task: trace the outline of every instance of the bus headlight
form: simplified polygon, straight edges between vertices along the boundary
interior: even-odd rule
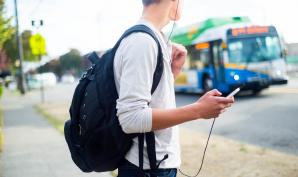
[[[237,81],[239,81],[240,78],[239,75],[235,74],[234,76],[234,80]]]
[[[283,73],[279,70],[277,70],[276,73],[277,76],[281,76],[282,74]]]

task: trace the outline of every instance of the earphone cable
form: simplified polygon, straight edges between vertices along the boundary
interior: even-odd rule
[[[187,177],[197,177],[200,173],[202,169],[203,166],[206,153],[209,142],[212,132],[216,118],[215,120],[215,117],[212,123],[212,124],[208,137],[206,145],[204,151],[201,163],[199,170],[196,174],[197,175],[191,176],[181,171],[181,169],[179,169],[179,172],[183,175]]]
[[[172,28],[170,34],[168,38],[167,44],[169,44],[169,42],[172,36],[174,29],[176,25],[176,19],[178,14],[178,10],[180,2],[180,0],[178,0],[177,5],[176,11],[175,14],[175,20],[174,20]]]
[[[186,174],[187,173],[182,172],[181,168],[180,170],[179,168],[179,172],[183,175],[187,177],[197,177],[200,173],[202,169],[204,162],[207,149],[209,142],[212,132],[214,125],[216,119],[214,118],[208,137],[206,145],[204,151],[201,163],[199,170],[196,174],[195,176],[191,176]],[[169,44],[169,42],[172,36],[174,29],[176,25],[176,20],[178,13],[178,11],[180,0],[178,0],[175,16],[175,18],[170,34],[168,38],[167,44]]]

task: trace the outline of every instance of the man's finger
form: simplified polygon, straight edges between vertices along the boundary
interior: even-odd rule
[[[230,104],[234,103],[234,99],[233,98],[219,97],[215,97],[215,98],[218,102],[222,104],[227,104],[225,105]]]
[[[220,96],[223,94],[216,89],[213,90],[209,91],[208,94],[214,96]]]
[[[228,108],[232,106],[232,105],[233,104],[229,104],[224,107]]]
[[[226,109],[222,109],[220,112],[220,114],[224,114],[222,113],[226,112]]]

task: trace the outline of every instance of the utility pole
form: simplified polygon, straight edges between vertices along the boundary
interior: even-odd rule
[[[20,90],[21,94],[25,94],[24,80],[23,65],[23,57],[24,59],[23,53],[22,38],[23,37],[19,36],[19,28],[18,13],[17,0],[14,0],[15,6],[15,11],[16,27],[16,35],[18,48],[19,56],[20,65],[19,68],[20,86]]]

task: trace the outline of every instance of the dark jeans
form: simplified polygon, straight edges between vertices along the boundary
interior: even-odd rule
[[[138,167],[126,160],[122,163],[118,169],[118,177],[144,177],[142,176],[140,176],[140,172]],[[159,169],[154,171],[148,170],[144,170],[144,176],[145,177],[176,177],[177,171],[177,169],[173,169],[175,168],[171,169]]]

